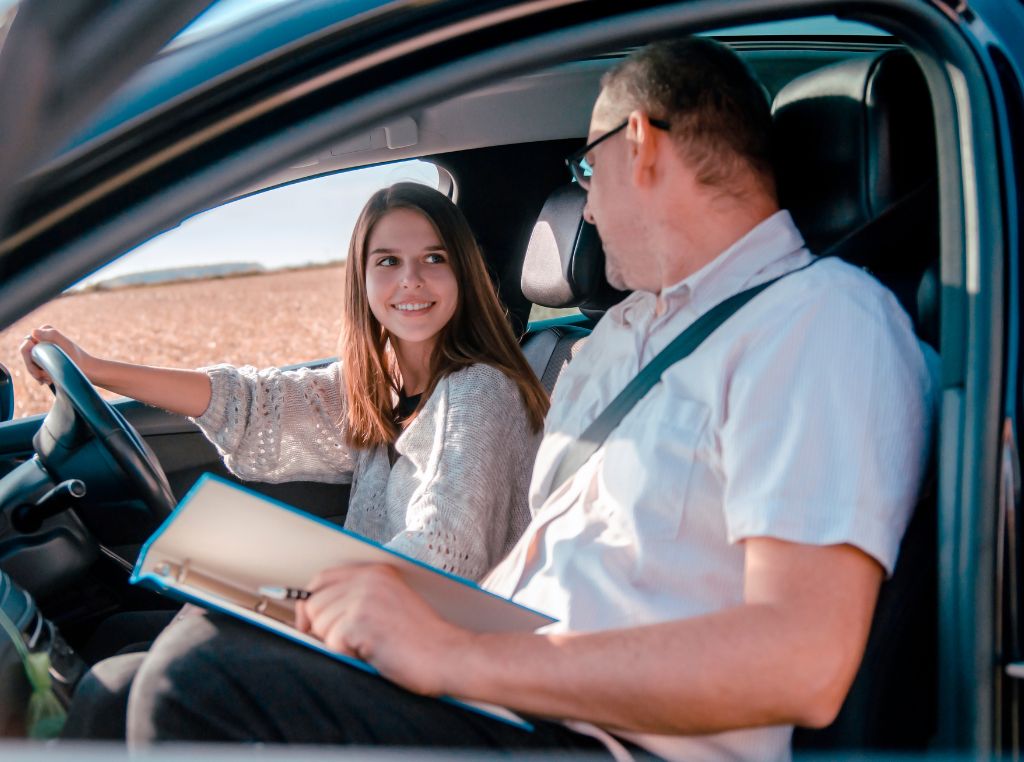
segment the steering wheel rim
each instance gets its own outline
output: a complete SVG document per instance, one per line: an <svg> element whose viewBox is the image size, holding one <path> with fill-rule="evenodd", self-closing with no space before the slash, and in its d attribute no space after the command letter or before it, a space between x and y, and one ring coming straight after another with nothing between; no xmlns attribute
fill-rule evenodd
<svg viewBox="0 0 1024 762"><path fill-rule="evenodd" d="M83 423L98 443L125 474L151 514L161 521L175 508L176 502L165 473L154 453L138 433L115 408L102 399L88 379L64 351L55 344L44 342L33 346L32 358L49 375L54 387L55 403L36 436L48 439L54 447L67 447L61 439L68 437L75 421L62 421L53 426L47 426L63 398L71 408L77 421Z"/></svg>

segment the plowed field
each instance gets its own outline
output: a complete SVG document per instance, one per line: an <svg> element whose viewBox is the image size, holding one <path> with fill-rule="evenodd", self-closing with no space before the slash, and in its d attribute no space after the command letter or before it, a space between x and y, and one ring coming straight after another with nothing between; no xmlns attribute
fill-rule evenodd
<svg viewBox="0 0 1024 762"><path fill-rule="evenodd" d="M16 417L48 411L52 398L51 392L28 377L17 349L23 336L32 328L47 323L59 328L93 355L154 365L191 368L214 363L251 364L260 367L293 363L335 355L340 324L340 301L343 267L329 267L72 294L55 299L0 333L0 360L10 368L15 378Z"/></svg>

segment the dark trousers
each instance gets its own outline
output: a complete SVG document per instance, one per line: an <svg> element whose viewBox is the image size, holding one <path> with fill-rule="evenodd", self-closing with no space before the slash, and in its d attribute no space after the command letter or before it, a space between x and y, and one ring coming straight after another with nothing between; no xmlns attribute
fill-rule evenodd
<svg viewBox="0 0 1024 762"><path fill-rule="evenodd" d="M132 743L141 744L175 740L416 747L562 751L607 753L599 742L556 723L532 718L533 733L442 701L415 695L390 683L270 633L227 617L188 607L156 640L148 654L125 654L97 664L82 696L76 695L74 708L82 719L116 713L127 697L127 737Z"/></svg>
<svg viewBox="0 0 1024 762"><path fill-rule="evenodd" d="M82 657L95 666L83 676L76 689L62 733L64 739L79 739L124 741L126 734L125 720L130 687L145 655L155 639L177 614L174 610L161 611L127 612L115 615L104 621L82 651Z"/></svg>

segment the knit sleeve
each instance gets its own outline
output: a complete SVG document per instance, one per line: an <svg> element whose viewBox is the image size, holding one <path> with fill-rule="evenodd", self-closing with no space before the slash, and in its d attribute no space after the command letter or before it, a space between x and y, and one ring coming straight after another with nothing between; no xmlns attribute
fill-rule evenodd
<svg viewBox="0 0 1024 762"><path fill-rule="evenodd" d="M517 385L501 371L480 363L447 377L444 404L440 409L430 463L424 464L432 476L413 496L406 513L406 527L386 545L455 575L478 581L498 562L529 522L528 483L540 435L532 431L525 406Z"/></svg>
<svg viewBox="0 0 1024 762"><path fill-rule="evenodd" d="M217 448L229 470L240 478L268 482L304 480L338 483L350 482L353 468L353 453L345 440L343 422L344 404L339 363L322 368L283 371L276 368L258 370L250 366L236 368L224 364L203 369L211 380L211 401L206 411L194 421Z"/></svg>

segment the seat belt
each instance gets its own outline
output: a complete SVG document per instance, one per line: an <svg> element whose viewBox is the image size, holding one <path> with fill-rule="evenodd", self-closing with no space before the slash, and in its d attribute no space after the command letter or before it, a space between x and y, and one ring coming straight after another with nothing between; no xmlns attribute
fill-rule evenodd
<svg viewBox="0 0 1024 762"><path fill-rule="evenodd" d="M674 339L649 362L639 372L572 444L556 470L549 494L553 493L583 465L601 446L610 433L660 379L666 369L688 356L694 351L721 325L748 302L773 284L816 263L822 259L818 258L808 264L729 297L711 308Z"/></svg>

